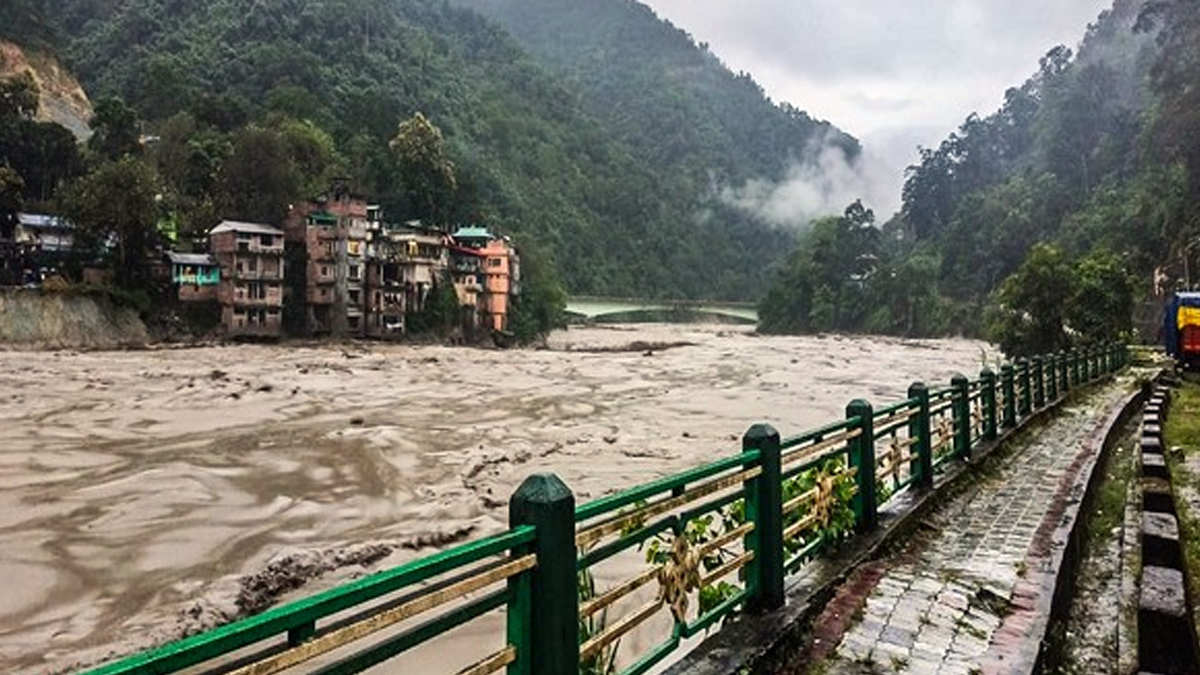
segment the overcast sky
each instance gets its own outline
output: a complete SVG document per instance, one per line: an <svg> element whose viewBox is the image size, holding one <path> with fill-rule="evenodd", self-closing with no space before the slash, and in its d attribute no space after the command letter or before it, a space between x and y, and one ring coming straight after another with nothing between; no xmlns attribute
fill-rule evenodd
<svg viewBox="0 0 1200 675"><path fill-rule="evenodd" d="M1000 107L1006 88L1019 85L1037 69L1038 59L1057 43L1075 48L1088 26L1113 0L639 0L653 8L656 13L710 48L734 72L747 71L776 102L786 101L820 119L826 119L860 139L868 151L883 159L889 170L898 171L916 160L916 145L935 146L973 111L985 116Z"/></svg>

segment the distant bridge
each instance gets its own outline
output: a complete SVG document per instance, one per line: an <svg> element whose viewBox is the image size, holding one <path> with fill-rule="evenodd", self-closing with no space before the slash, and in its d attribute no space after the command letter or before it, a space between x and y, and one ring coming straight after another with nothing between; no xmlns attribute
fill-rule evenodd
<svg viewBox="0 0 1200 675"><path fill-rule="evenodd" d="M602 319L607 316L632 313L685 311L690 313L707 314L731 318L750 323L758 323L757 309L754 303L699 300L675 300L577 296L567 298L566 313L590 319Z"/></svg>

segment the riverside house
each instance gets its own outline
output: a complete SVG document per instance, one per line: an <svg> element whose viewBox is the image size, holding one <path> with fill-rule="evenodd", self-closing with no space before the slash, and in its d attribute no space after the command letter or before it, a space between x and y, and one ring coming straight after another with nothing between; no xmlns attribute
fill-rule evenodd
<svg viewBox="0 0 1200 675"><path fill-rule="evenodd" d="M170 267L170 280L179 300L185 302L215 301L220 280L220 267L215 257L205 253L180 253L172 251L165 254Z"/></svg>
<svg viewBox="0 0 1200 675"><path fill-rule="evenodd" d="M260 337L279 338L282 333L284 231L268 225L233 221L224 221L210 231L209 240L211 253L221 267L217 294L221 307L222 324L228 337Z"/></svg>

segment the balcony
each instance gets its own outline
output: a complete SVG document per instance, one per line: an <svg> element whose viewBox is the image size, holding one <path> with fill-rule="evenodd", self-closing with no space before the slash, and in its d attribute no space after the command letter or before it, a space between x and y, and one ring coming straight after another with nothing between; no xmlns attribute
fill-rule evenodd
<svg viewBox="0 0 1200 675"><path fill-rule="evenodd" d="M261 269L251 270L247 269L239 270L235 269L232 275L233 279L241 281L281 281L283 276L281 267L273 269Z"/></svg>

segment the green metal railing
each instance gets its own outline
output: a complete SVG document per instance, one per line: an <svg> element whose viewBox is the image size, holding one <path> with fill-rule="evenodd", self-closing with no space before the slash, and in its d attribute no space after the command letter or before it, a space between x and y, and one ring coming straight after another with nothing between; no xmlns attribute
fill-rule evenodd
<svg viewBox="0 0 1200 675"><path fill-rule="evenodd" d="M956 375L947 387L932 389L920 382L912 385L905 400L876 409L861 398L847 404L845 419L783 439L771 425L756 424L745 433L739 454L575 507L573 492L555 476L541 473L527 478L510 499L509 530L89 671L88 675L165 674L207 665L226 673L269 675L307 662L313 672L328 674L356 673L420 645L456 627L503 608L506 628L500 649L460 670L458 675L484 675L504 669L510 675L562 675L597 672L641 675L679 648L681 641L711 629L737 611L766 612L784 604L784 578L841 540L876 528L881 509L899 492L932 488L936 473L949 462L963 460L1076 388L1125 366L1128 354L1122 344L1019 360L995 372L985 369L975 381ZM613 579L608 563L627 573L632 557L637 574ZM635 648L620 644L633 631L642 631Z"/></svg>

